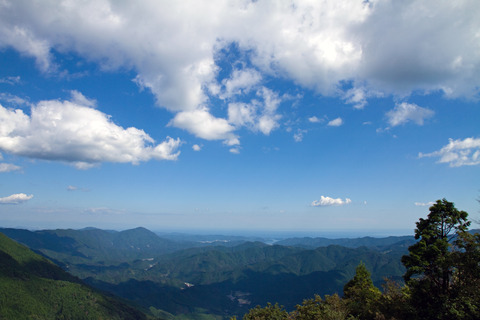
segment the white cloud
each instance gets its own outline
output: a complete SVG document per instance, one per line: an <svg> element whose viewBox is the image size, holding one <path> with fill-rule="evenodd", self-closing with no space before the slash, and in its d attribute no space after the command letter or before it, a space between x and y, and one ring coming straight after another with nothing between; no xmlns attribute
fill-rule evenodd
<svg viewBox="0 0 480 320"><path fill-rule="evenodd" d="M239 154L240 152L240 151L239 147L234 147L236 148L232 148L228 151L231 153L235 154Z"/></svg>
<svg viewBox="0 0 480 320"><path fill-rule="evenodd" d="M349 204L351 203L351 199L347 198L343 199L339 198L333 198L326 196L322 196L321 195L320 200L316 200L311 203L311 206L317 207L322 206L339 206Z"/></svg>
<svg viewBox="0 0 480 320"><path fill-rule="evenodd" d="M388 122L392 127L404 124L411 121L418 125L424 125L424 120L433 117L434 113L432 110L425 108L420 107L415 104L411 104L404 102L403 103L397 104L394 109L387 112Z"/></svg>
<svg viewBox="0 0 480 320"><path fill-rule="evenodd" d="M367 103L367 99L365 91L361 88L356 88L354 87L346 92L344 96L344 100L345 99L347 103L354 104L354 108L357 109L363 109Z"/></svg>
<svg viewBox="0 0 480 320"><path fill-rule="evenodd" d="M46 72L55 72L58 68L52 52L72 52L88 60L99 63L103 69L127 68L136 72L136 84L154 93L158 105L175 113L194 112L208 108L215 116L222 117L209 100L209 93L235 100L235 96L244 94L259 84L260 79L280 77L325 95L340 96L357 108L363 108L372 96L392 94L405 96L415 91L425 93L440 91L450 97L477 97L480 89L480 45L478 39L480 4L477 0L455 1L383 1L343 0L278 2L272 1L148 1L136 3L107 0L90 0L59 5L57 1L32 2L24 0L4 0L0 6L0 48L13 48L24 55L33 57L40 69ZM224 75L216 63L219 52L233 43L238 49L240 62L244 67L246 61L253 66L239 71L234 64L231 74ZM278 120L273 113L264 116L256 122L258 130L268 135L278 124ZM190 131L198 136L205 129L189 127Z"/></svg>
<svg viewBox="0 0 480 320"><path fill-rule="evenodd" d="M98 105L97 104L96 100L87 98L81 93L75 90L72 90L71 93L71 102L75 104L87 107L94 108Z"/></svg>
<svg viewBox="0 0 480 320"><path fill-rule="evenodd" d="M27 201L33 198L33 195L29 195L22 193L18 193L20 194L15 194L5 197L0 198L0 204L19 204Z"/></svg>
<svg viewBox="0 0 480 320"><path fill-rule="evenodd" d="M22 168L13 164L5 163L0 163L0 173L9 172L19 170ZM1 157L0 159L1 161Z"/></svg>
<svg viewBox="0 0 480 320"><path fill-rule="evenodd" d="M258 97L262 98L263 103L255 99L248 103L238 102L229 104L228 109L228 118L230 123L237 127L245 126L253 131L259 131L266 135L268 135L279 126L278 122L281 118L281 115L277 114L276 111L282 100L278 96L278 94L265 87L261 87L257 92Z"/></svg>
<svg viewBox="0 0 480 320"><path fill-rule="evenodd" d="M67 187L67 191L74 191L78 190L78 187L70 185Z"/></svg>
<svg viewBox="0 0 480 320"><path fill-rule="evenodd" d="M238 144L238 137L233 133L234 127L229 124L227 120L221 118L217 118L210 114L207 109L198 109L200 110L186 111L177 113L176 115L169 124L179 128L184 129L196 135L197 137L208 140L224 140L230 143Z"/></svg>
<svg viewBox="0 0 480 320"><path fill-rule="evenodd" d="M329 121L327 125L330 126L337 127L342 125L343 123L343 122L342 118L338 117L339 118L334 119L330 121Z"/></svg>
<svg viewBox="0 0 480 320"><path fill-rule="evenodd" d="M201 150L201 146L197 144L194 144L192 147L193 150L196 151L200 151Z"/></svg>
<svg viewBox="0 0 480 320"><path fill-rule="evenodd" d="M449 139L449 143L443 147L439 150L431 153L419 153L419 158L428 157L435 157L439 158L438 163L448 163L450 167L456 167L468 165L480 165L480 138L475 138L471 137L463 140L458 139L458 140Z"/></svg>
<svg viewBox="0 0 480 320"><path fill-rule="evenodd" d="M315 116L310 117L308 118L309 122L314 123L320 123L324 121L324 120L319 118Z"/></svg>
<svg viewBox="0 0 480 320"><path fill-rule="evenodd" d="M431 206L436 203L434 202L428 202L426 203L418 202L413 203L416 205L414 206Z"/></svg>
<svg viewBox="0 0 480 320"><path fill-rule="evenodd" d="M220 96L223 98L229 98L233 96L245 94L250 92L253 87L257 86L260 82L262 78L261 74L257 71L253 69L246 69L244 70L234 70L230 78L222 80L222 84L223 84L225 88L224 92Z"/></svg>
<svg viewBox="0 0 480 320"><path fill-rule="evenodd" d="M0 149L6 152L31 158L69 162L81 169L88 168L102 162L116 162L137 164L142 161L147 161L152 159L161 160L176 160L179 154L177 150L181 143L180 139L173 139L169 137L164 141L156 145L153 139L142 130L132 127L125 129L113 123L108 115L90 107L93 102L87 99L77 92L73 92L75 102L54 100L42 101L32 107L30 116L26 115L19 109L15 110L7 109L0 105ZM84 102L86 105L78 104Z"/></svg>

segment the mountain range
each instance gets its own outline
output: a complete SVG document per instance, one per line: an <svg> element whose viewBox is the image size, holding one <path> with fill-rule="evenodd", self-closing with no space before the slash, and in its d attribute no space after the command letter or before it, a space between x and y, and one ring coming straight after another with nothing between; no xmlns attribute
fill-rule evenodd
<svg viewBox="0 0 480 320"><path fill-rule="evenodd" d="M259 241L253 242L241 237L205 236L166 239L144 228L138 228L119 232L89 228L80 230L51 230L31 231L19 229L0 229L3 233L53 261L71 274L93 287L120 297L138 305L163 318L196 318L202 315L211 318L228 318L233 315L241 315L256 305L264 305L268 302L277 302L289 309L316 294L342 293L344 284L353 277L357 265L363 261L371 272L373 281L379 286L386 277L400 280L405 270L400 261L402 255L406 253L409 245L416 241L413 237L364 238L350 239L302 238L285 239L272 245Z"/></svg>

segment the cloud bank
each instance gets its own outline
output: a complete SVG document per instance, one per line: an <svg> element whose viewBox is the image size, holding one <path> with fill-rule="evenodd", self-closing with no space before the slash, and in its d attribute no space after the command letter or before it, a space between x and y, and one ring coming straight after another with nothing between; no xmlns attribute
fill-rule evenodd
<svg viewBox="0 0 480 320"><path fill-rule="evenodd" d="M230 145L240 141L234 131L243 126L267 135L279 127L278 103L268 98L266 77L286 79L323 95L340 97L358 109L365 108L369 98L388 95L407 96L413 92L426 93L441 92L448 97L478 98L480 85L480 44L478 32L480 28L480 2L473 0L455 2L427 0L397 1L336 0L312 2L299 1L283 2L231 0L141 2L137 3L109 0L91 0L76 2L5 0L0 3L0 48L12 48L24 55L34 58L39 69L46 73L60 72L62 67L55 59L55 52L73 52L89 61L97 62L104 70L129 69L136 74L135 81L140 87L152 91L158 105L174 113L171 125L184 129L202 139L227 141ZM410 121L420 124L431 115L427 109L400 104L388 116L391 127ZM217 57L234 46L237 51L230 68L219 66ZM229 104L228 113L211 102L216 98ZM260 92L260 99L250 96L254 92ZM2 81L17 81L13 78Z"/></svg>

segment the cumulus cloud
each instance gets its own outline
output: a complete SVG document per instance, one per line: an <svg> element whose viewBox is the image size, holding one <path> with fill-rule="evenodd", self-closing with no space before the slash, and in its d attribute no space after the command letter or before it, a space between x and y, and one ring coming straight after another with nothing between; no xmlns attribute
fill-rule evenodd
<svg viewBox="0 0 480 320"><path fill-rule="evenodd" d="M173 139L169 137L164 141L158 144L147 134L142 130L132 127L125 129L113 123L109 116L91 107L93 102L77 92L73 92L73 101L67 101L49 100L40 102L31 108L31 116L27 115L21 110L7 109L0 105L0 150L17 155L33 158L68 162L72 163L78 168L84 169L103 162L116 162L137 164L142 161L147 161L152 159L161 160L176 160L179 154L177 150L181 143L180 139Z"/></svg>
<svg viewBox="0 0 480 320"><path fill-rule="evenodd" d="M135 83L153 93L159 106L168 109L180 118L172 121L203 139L225 139L224 135L231 136L234 129L222 120L227 115L220 115L209 97L228 98L237 103L235 96L247 93L267 77L280 77L321 94L342 97L356 108L364 108L371 96L394 94L407 97L413 91L425 93L441 92L450 97L478 98L480 83L480 45L478 39L480 3L474 0L442 2L432 0L396 1L331 0L314 2L236 1L211 0L205 1L153 1L136 3L108 0L90 0L59 5L57 1L4 0L0 5L0 48L13 48L22 54L34 58L39 69L45 72L54 72L60 68L52 52L72 52L109 70L125 68L136 72ZM226 72L217 62L218 53L232 44L239 48L238 63ZM260 116L254 127L267 135L279 125L276 113L267 113ZM203 112L203 120L209 116L212 121L185 121L188 116ZM407 121L423 121L425 116L409 117ZM216 123L217 128L212 132L212 122ZM205 125L206 129L195 127Z"/></svg>
<svg viewBox="0 0 480 320"><path fill-rule="evenodd" d="M18 194L13 194L9 196L0 198L0 204L20 204L29 200L33 198L33 195L28 195L24 193L20 193Z"/></svg>
<svg viewBox="0 0 480 320"><path fill-rule="evenodd" d="M175 117L170 121L169 125L184 129L194 134L198 137L208 140L223 140L231 144L239 144L238 137L233 133L234 127L228 123L228 121L222 118L216 118L206 109L198 109L200 110L186 111L177 113Z"/></svg>
<svg viewBox="0 0 480 320"><path fill-rule="evenodd" d="M334 119L330 121L329 121L327 125L330 126L337 127L342 125L343 123L343 122L342 118L338 117L339 118Z"/></svg>
<svg viewBox="0 0 480 320"><path fill-rule="evenodd" d="M434 113L432 110L425 108L420 107L415 104L411 104L404 102L396 105L394 109L387 112L388 122L392 127L404 124L411 121L418 125L423 125L426 118L427 119L433 117Z"/></svg>
<svg viewBox="0 0 480 320"><path fill-rule="evenodd" d="M428 157L432 157L439 158L438 163L448 163L450 167L458 167L468 165L480 165L480 138L475 138L471 137L463 140L458 139L458 140L449 139L449 143L440 149L440 150L429 153L419 153L419 158Z"/></svg>
<svg viewBox="0 0 480 320"><path fill-rule="evenodd" d="M322 196L321 195L320 200L314 200L311 204L311 206L317 207L326 206L339 206L349 204L351 203L351 199L347 198L343 199L339 198L333 198L326 196Z"/></svg>
<svg viewBox="0 0 480 320"><path fill-rule="evenodd" d="M192 147L193 150L196 151L200 151L201 150L201 146L197 144L194 144Z"/></svg>

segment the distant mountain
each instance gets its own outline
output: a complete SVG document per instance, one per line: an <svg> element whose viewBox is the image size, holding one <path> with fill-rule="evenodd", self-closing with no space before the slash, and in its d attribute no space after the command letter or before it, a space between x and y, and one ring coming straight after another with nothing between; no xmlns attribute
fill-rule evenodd
<svg viewBox="0 0 480 320"><path fill-rule="evenodd" d="M86 264L115 265L129 260L147 258L175 251L184 248L185 246L172 241L160 238L154 233L144 228L139 228L118 232L107 231L91 228L79 230L65 229L52 230L32 231L17 229L0 229L1 232L36 251L43 254L65 266L72 264Z"/></svg>
<svg viewBox="0 0 480 320"><path fill-rule="evenodd" d="M308 237L300 238L288 238L275 243L279 245L292 246L314 249L312 248L325 247L331 245L338 245L350 248L356 248L364 246L370 248L374 248L379 250L383 250L387 249L393 245L401 244L402 243L408 246L416 242L414 236L389 236L391 237L377 238L372 237L352 238L346 238L332 239L319 237L315 238Z"/></svg>
<svg viewBox="0 0 480 320"><path fill-rule="evenodd" d="M0 293L0 319L147 319L146 315L139 311L114 298L105 296L82 284L80 280L67 273L49 261L0 233Z"/></svg>

